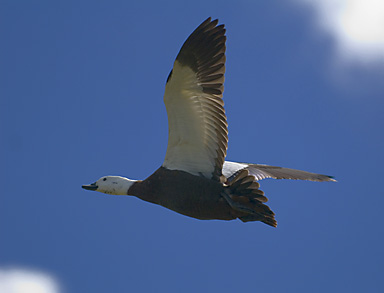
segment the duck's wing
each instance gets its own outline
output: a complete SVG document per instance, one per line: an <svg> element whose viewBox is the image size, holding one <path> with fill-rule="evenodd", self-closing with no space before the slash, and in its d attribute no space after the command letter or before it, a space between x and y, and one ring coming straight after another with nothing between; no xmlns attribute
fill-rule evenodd
<svg viewBox="0 0 384 293"><path fill-rule="evenodd" d="M223 168L223 174L229 181L240 171L244 169L248 170L249 174L253 175L257 181L267 178L282 179L290 179L301 180L318 181L318 182L325 181L337 181L331 176L314 173L293 169L274 166L265 165L261 164L254 164L240 163L225 161Z"/></svg>
<svg viewBox="0 0 384 293"><path fill-rule="evenodd" d="M219 180L226 154L228 137L226 117L222 98L225 68L225 43L226 39L224 25L217 26L218 20L211 21L209 17L188 37L175 60L173 68L168 77L165 90L164 101L167 110L169 129L168 145L163 167L173 170L181 170L196 175Z"/></svg>

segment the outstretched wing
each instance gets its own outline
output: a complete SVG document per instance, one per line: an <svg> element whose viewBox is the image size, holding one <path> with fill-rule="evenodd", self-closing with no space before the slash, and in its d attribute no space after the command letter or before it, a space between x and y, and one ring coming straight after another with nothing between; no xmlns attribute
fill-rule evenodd
<svg viewBox="0 0 384 293"><path fill-rule="evenodd" d="M261 164L254 164L240 163L225 161L223 168L223 175L230 181L232 176L241 170L245 169L248 170L249 174L253 175L257 181L267 178L282 179L294 179L299 180L320 181L337 181L331 176L314 173L293 169L274 166L265 165Z"/></svg>
<svg viewBox="0 0 384 293"><path fill-rule="evenodd" d="M226 154L227 144L227 122L222 98L225 68L225 43L226 39L224 25L217 26L218 20L211 21L209 17L188 37L175 60L173 68L167 79L164 98L168 116L169 132L168 145L163 167L173 170L181 170L196 175L219 180Z"/></svg>

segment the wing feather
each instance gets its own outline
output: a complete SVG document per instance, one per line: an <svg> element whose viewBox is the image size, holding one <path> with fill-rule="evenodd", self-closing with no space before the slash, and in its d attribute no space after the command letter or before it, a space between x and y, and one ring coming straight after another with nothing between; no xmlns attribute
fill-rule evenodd
<svg viewBox="0 0 384 293"><path fill-rule="evenodd" d="M324 175L295 169L273 166L266 165L260 164L249 164L247 168L251 174L255 176L259 180L267 178L280 179L286 179L303 180L316 181L320 182L325 181L336 181L332 176Z"/></svg>
<svg viewBox="0 0 384 293"><path fill-rule="evenodd" d="M195 175L199 175L216 180L220 180L223 165L226 154L228 138L226 117L222 98L225 68L225 43L226 39L224 25L217 26L218 21L208 18L186 40L177 57L172 70L168 77L165 91L164 100L167 109L169 129L168 145L163 167L173 170L182 170Z"/></svg>
<svg viewBox="0 0 384 293"><path fill-rule="evenodd" d="M294 169L258 164L239 163L233 162L225 161L223 168L223 174L230 182L236 175L243 170L248 170L249 174L254 176L257 181L268 178L279 179L309 180L310 181L337 181L331 176L325 175Z"/></svg>

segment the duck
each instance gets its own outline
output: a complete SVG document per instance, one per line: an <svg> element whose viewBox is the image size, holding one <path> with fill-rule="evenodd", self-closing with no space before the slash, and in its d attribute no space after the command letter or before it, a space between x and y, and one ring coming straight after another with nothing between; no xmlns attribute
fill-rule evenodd
<svg viewBox="0 0 384 293"><path fill-rule="evenodd" d="M238 219L243 222L260 221L273 227L277 226L274 212L266 205L268 199L260 188L259 181L267 178L305 180L321 182L336 180L331 176L269 165L225 161L228 142L228 126L224 106L223 97L226 54L226 30L223 24L218 25L218 19L212 20L210 16L198 26L186 40L180 50L166 81L164 98L168 119L168 144L163 164L151 175L143 180L135 180L119 176L103 176L94 183L82 186L85 190L96 191L111 195L123 195L134 196L144 201L159 205L180 214L201 220L233 220Z"/></svg>

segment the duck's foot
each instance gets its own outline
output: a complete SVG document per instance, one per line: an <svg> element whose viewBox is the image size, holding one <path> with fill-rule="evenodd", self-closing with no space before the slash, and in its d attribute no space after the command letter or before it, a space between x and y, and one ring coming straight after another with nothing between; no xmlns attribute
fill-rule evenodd
<svg viewBox="0 0 384 293"><path fill-rule="evenodd" d="M231 197L227 192L227 190L226 190L220 194L223 196L223 197L234 210L244 213L251 214L255 214L253 215L259 214L252 209L239 202L234 201Z"/></svg>
<svg viewBox="0 0 384 293"><path fill-rule="evenodd" d="M249 206L242 202L236 201L236 195L234 200L228 190L221 193L222 196L227 202L234 211L241 212L237 216L240 220L244 222L255 221L261 221L271 226L276 227L277 223L274 218L274 214L269 208L269 207L263 204L256 201L252 203L250 201L248 204Z"/></svg>

